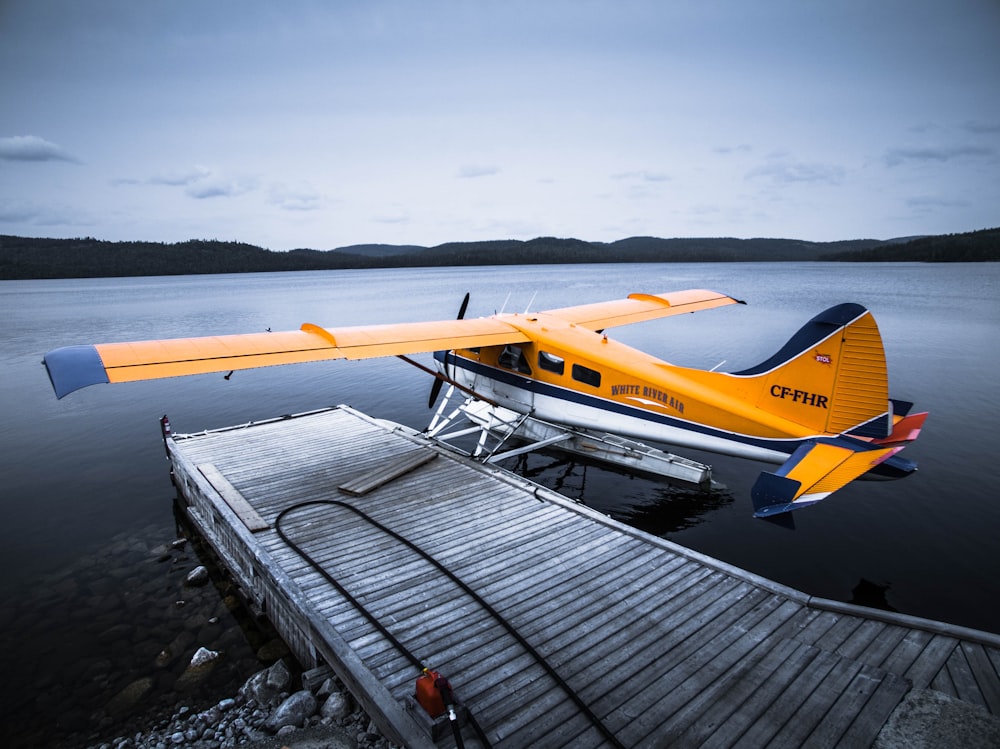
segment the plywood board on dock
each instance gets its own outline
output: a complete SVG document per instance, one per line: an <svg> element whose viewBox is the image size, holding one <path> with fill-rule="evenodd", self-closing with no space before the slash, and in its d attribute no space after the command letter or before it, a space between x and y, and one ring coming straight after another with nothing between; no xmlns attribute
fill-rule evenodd
<svg viewBox="0 0 1000 749"><path fill-rule="evenodd" d="M935 688L994 714L1000 712L1000 637L814 599L622 524L502 470L470 461L403 429L342 407L289 418L172 439L169 444L179 489L189 503L189 513L256 605L264 609L306 666L325 661L336 670L389 738L412 747L434 746L424 720L408 706L420 663L443 672L495 747L704 746L868 746L910 689ZM358 610L359 601L389 633L389 638Z"/></svg>

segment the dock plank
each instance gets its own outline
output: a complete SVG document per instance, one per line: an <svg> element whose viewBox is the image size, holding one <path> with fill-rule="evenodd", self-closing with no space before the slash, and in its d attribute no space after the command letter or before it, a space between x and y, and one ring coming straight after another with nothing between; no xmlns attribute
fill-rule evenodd
<svg viewBox="0 0 1000 749"><path fill-rule="evenodd" d="M812 662L819 651L814 647L788 639L780 639L754 663L743 663L700 693L683 707L685 719L676 721L671 734L658 735L656 739L667 741L679 746L703 746L711 736L715 745L731 745L750 724L757 722L782 693L786 684L794 679ZM726 725L726 732L720 732L721 725Z"/></svg>
<svg viewBox="0 0 1000 749"><path fill-rule="evenodd" d="M986 707L994 714L1000 714L1000 678L998 678L998 672L990 658L986 648L980 644L963 642L960 647L966 658L981 696Z"/></svg>
<svg viewBox="0 0 1000 749"><path fill-rule="evenodd" d="M958 644L957 639L940 635L933 635L924 648L903 675L913 683L914 687L920 689L928 687L943 671L947 677L944 666Z"/></svg>
<svg viewBox="0 0 1000 749"><path fill-rule="evenodd" d="M358 496L366 494L414 470L436 458L436 453L424 450L416 449L408 453L395 457L387 463L379 466L375 469L361 474L338 486L339 490L349 495Z"/></svg>
<svg viewBox="0 0 1000 749"><path fill-rule="evenodd" d="M222 498L251 532L265 530L270 526L235 488L215 466L209 463L197 465L198 470L212 485Z"/></svg>
<svg viewBox="0 0 1000 749"><path fill-rule="evenodd" d="M956 647L947 662L946 668L956 692L957 697L961 700L984 707L988 707L984 696L979 688L963 647Z"/></svg>
<svg viewBox="0 0 1000 749"><path fill-rule="evenodd" d="M878 730L888 717L891 710L902 698L909 687L904 681L893 675L874 669L866 664L851 660L853 676L846 685L838 689L839 693L826 710L822 719L804 743L803 747L826 747L838 745L843 741L845 735L852 727L867 739L862 745L870 745ZM887 681L887 699L878 702L881 707L891 703L878 717L877 725L872 732L872 725L861 720L865 707L873 696Z"/></svg>

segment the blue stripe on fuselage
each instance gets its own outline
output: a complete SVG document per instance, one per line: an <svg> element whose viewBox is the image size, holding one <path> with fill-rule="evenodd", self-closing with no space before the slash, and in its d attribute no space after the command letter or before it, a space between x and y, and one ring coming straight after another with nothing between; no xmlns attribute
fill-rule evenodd
<svg viewBox="0 0 1000 749"><path fill-rule="evenodd" d="M820 441L843 446L858 451L866 451L874 448L869 443L843 435L829 436L816 436L783 440L760 438L722 430L667 415L651 412L641 408L587 394L574 389L553 385L461 357L456 356L453 352L437 351L433 356L448 367L459 367L479 375L538 394L646 421L716 438L791 455L806 440ZM916 469L916 463L893 455L870 472L892 478L908 474Z"/></svg>
<svg viewBox="0 0 1000 749"><path fill-rule="evenodd" d="M578 404L688 431L786 453L793 452L800 440L784 441L750 437L718 429L667 415L654 413L638 407L587 394L574 389L553 385L461 357L457 357L451 352L435 352L435 358L449 367L457 366L482 376L535 393Z"/></svg>

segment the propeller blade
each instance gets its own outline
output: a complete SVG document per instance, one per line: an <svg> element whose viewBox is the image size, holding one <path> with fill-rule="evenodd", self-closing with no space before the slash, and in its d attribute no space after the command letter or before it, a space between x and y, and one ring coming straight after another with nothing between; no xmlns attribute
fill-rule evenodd
<svg viewBox="0 0 1000 749"><path fill-rule="evenodd" d="M436 376L435 378L430 393L428 403L428 409L433 408L436 401L440 393L444 381Z"/></svg>
<svg viewBox="0 0 1000 749"><path fill-rule="evenodd" d="M439 377L435 377L429 396L428 407L432 409L440 393L444 380ZM470 292L466 292L457 315L456 320L463 320L470 300Z"/></svg>

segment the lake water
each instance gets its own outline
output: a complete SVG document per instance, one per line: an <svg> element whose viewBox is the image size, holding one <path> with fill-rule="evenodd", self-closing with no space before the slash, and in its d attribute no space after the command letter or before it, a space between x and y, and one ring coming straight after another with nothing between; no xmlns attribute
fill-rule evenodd
<svg viewBox="0 0 1000 749"><path fill-rule="evenodd" d="M747 300L748 304L611 330L610 335L679 365L744 369L770 356L810 317L836 302L856 301L872 309L886 345L892 395L931 412L923 434L903 455L920 463L918 474L899 482L856 482L815 507L796 512L794 531L752 518L749 490L763 465L705 454L688 454L713 465L715 478L729 489L706 495L601 469L534 455L521 470L577 499L654 533L816 596L883 605L903 612L1000 633L1000 475L995 466L1000 457L1000 300L1000 264L777 264L670 264L416 269L150 278L0 282L3 352L0 367L2 506L0 529L6 705L14 704L20 721L42 725L56 700L89 700L73 706L71 725L36 729L27 745L49 730L60 736L87 736L109 696L150 673L143 700L100 723L105 733L150 705L211 698L253 672L257 642L227 642L230 667L202 691L183 695L171 690L179 666L153 675L156 637L168 644L182 625L203 634L211 629L175 614L181 599L220 627L230 618L217 593L185 590L178 578L199 559L190 549L163 550L178 534L158 418L168 413L175 432L191 432L345 403L371 414L421 428L427 424L428 376L396 359L321 363L238 372L228 381L217 375L88 388L56 401L40 361L46 350L68 344L294 329L308 321L329 327L453 317L466 290L473 295L467 316L555 307L693 287L714 289ZM158 626L139 624L132 591L141 589L165 609L151 613Z"/></svg>

